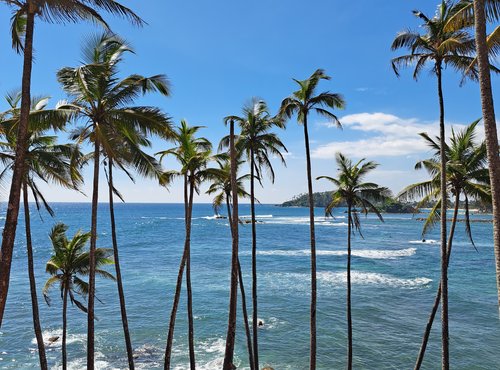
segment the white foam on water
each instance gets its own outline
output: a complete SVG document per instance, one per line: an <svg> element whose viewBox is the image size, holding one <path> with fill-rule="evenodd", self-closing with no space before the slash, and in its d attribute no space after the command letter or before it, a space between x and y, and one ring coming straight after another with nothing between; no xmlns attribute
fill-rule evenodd
<svg viewBox="0 0 500 370"><path fill-rule="evenodd" d="M421 287L429 284L433 280L425 277L419 277L411 279L399 278L390 275L370 272L351 271L351 283L361 285L378 285L394 287L411 288ZM341 284L344 285L347 281L347 272L318 272L318 280L322 283L336 286Z"/></svg>
<svg viewBox="0 0 500 370"><path fill-rule="evenodd" d="M211 220L220 219L223 217L220 215L212 215L214 216L209 216L199 217L202 219ZM197 218L192 218L195 219Z"/></svg>
<svg viewBox="0 0 500 370"><path fill-rule="evenodd" d="M276 328L287 324L287 322L275 317L271 317L266 320L264 320L264 329L274 329Z"/></svg>
<svg viewBox="0 0 500 370"><path fill-rule="evenodd" d="M438 244L439 242L439 241L432 239L426 239L422 240L414 240L408 242L411 244Z"/></svg>
<svg viewBox="0 0 500 370"><path fill-rule="evenodd" d="M351 281L352 285L391 287L396 288L408 288L412 289L425 287L433 280L425 277L407 278L399 278L391 275L371 272L351 271ZM309 292L310 273L270 273L266 276L273 288L281 290L285 289L293 291L300 291ZM347 281L347 272L337 272L323 271L317 273L318 283L324 287L340 288L344 289Z"/></svg>
<svg viewBox="0 0 500 370"><path fill-rule="evenodd" d="M215 353L224 354L225 352L225 340L222 338L215 338L217 339L213 339L200 342L198 346L198 350L202 352L209 353Z"/></svg>
<svg viewBox="0 0 500 370"><path fill-rule="evenodd" d="M223 366L225 350L225 338L213 338L208 340L202 341L197 344L195 350L197 357L197 368L201 370L206 370L221 369ZM179 364L174 367L174 370L183 370L190 367L188 364ZM236 356L235 357L234 362L237 367L239 368L240 362ZM203 358L203 360L199 359Z"/></svg>
<svg viewBox="0 0 500 370"><path fill-rule="evenodd" d="M265 221L268 223L273 224L294 225L309 225L310 221L309 217L272 217L272 220ZM319 217L315 217L315 224L321 226L347 226L347 223L343 222L337 222L337 219L345 219L345 216L341 216L333 218L331 217L317 216Z"/></svg>
<svg viewBox="0 0 500 370"><path fill-rule="evenodd" d="M352 250L351 255L358 257L373 259L392 259L413 256L416 252L416 248L406 248L408 249L394 250ZM270 250L268 251L257 251L257 255L278 256L310 256L310 250ZM343 256L347 255L347 251L316 250L317 255ZM249 255L251 252L243 252L242 255Z"/></svg>
<svg viewBox="0 0 500 370"><path fill-rule="evenodd" d="M42 334L45 346L54 348L55 347L62 347L62 328L57 329L51 329L43 331ZM66 343L67 345L75 343L86 343L86 334L74 334L67 332ZM51 342L48 339L54 337L59 337L57 341ZM35 336L30 343L32 344L37 345L36 338Z"/></svg>

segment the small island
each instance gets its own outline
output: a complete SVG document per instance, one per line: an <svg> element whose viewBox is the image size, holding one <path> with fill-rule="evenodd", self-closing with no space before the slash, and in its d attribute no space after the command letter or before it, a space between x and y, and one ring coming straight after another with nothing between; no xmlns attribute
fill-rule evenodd
<svg viewBox="0 0 500 370"><path fill-rule="evenodd" d="M377 206L383 213L414 213L416 209L415 203L402 202L392 197ZM277 206L284 207L309 207L308 195L304 193L295 196L290 200L284 202ZM331 200L333 192L331 191L324 192L314 192L314 206L323 208L327 206ZM345 204L340 204L339 207L345 207Z"/></svg>

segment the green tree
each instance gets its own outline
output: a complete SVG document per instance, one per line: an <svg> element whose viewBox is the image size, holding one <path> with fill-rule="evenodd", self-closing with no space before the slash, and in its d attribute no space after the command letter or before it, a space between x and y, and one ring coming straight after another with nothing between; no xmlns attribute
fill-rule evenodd
<svg viewBox="0 0 500 370"><path fill-rule="evenodd" d="M495 39L486 40L486 24L484 12L484 8L485 0L474 0L475 26L475 36L478 62L479 80L483 116L485 128L485 133L489 166L494 220L494 246L499 314L500 312L500 164L498 139L491 82L487 47L488 49L488 45L487 41L494 40L497 48L500 44L500 29L497 25L494 35ZM500 12L500 2L495 0L496 12L496 19L498 20Z"/></svg>
<svg viewBox="0 0 500 370"><path fill-rule="evenodd" d="M168 81L162 74L149 77L133 74L123 79L118 78L118 67L125 53L132 51L125 41L115 35L106 33L90 38L84 48L84 65L75 68L66 67L58 71L57 76L64 90L71 98L70 102L62 106L62 108L73 109L77 120L85 122L84 126L76 130L73 136L80 142L87 141L93 146L93 178L90 253L91 262L93 261L97 235L97 216L99 172L101 153L113 164L120 165L125 148L132 152L126 155L133 158L142 157L141 142L144 135L157 135L168 138L171 134L170 119L157 107L131 105L137 98L146 93L157 92L168 97L170 93ZM94 366L94 305L95 275L92 263L89 278L88 317L88 366ZM126 317L122 315L129 365L133 368L132 348L126 324ZM120 292L121 312L125 315L125 310L123 292ZM142 158L136 167L140 172L146 172ZM121 287L121 278L118 286Z"/></svg>
<svg viewBox="0 0 500 370"><path fill-rule="evenodd" d="M297 114L297 122L303 125L304 131L307 176L309 203L310 231L311 257L311 299L310 322L310 370L316 369L316 312L317 290L316 267L316 247L314 217L314 204L312 182L312 176L308 128L308 117L310 112L314 112L332 121L339 127L341 127L339 120L329 109L339 108L343 109L345 105L343 97L339 94L326 91L315 95L318 83L322 80L329 80L330 78L322 69L318 69L306 80L294 80L299 86L299 90L293 92L291 96L282 101L279 115L284 118L290 119L293 115Z"/></svg>
<svg viewBox="0 0 500 370"><path fill-rule="evenodd" d="M45 132L50 129L58 129L63 128L69 117L68 113L61 110L49 110L45 109L49 99L45 97L33 97L29 117L28 138L25 150L25 162L22 184L27 254L34 331L37 342L40 365L40 369L48 369L40 321L36 288L31 231L30 212L28 200L28 192L31 191L38 210L43 206L50 215L54 214L37 185L36 180L40 180L69 188L77 188L81 182L81 177L76 167L80 154L76 146L68 145L56 145L56 136L46 136ZM5 140L0 143L1 152L0 158L5 168L0 174L0 181L12 172L15 160L16 141L17 137L16 132L19 121L19 103L21 99L21 91L7 94L6 99L9 106L9 110L1 114L0 135Z"/></svg>
<svg viewBox="0 0 500 370"><path fill-rule="evenodd" d="M2 323L8 291L12 258L19 211L22 182L25 161L23 148L25 148L28 137L28 117L30 112L31 96L31 76L33 56L33 42L35 18L50 22L64 23L88 20L98 23L107 28L107 24L98 12L105 11L125 18L138 25L144 22L131 10L114 0L0 0L12 9L13 14L11 28L12 46L19 53L23 53L22 94L19 124L17 130L17 139L16 156L14 165L0 255L0 328Z"/></svg>
<svg viewBox="0 0 500 370"><path fill-rule="evenodd" d="M500 312L500 164L498 138L491 81L489 54L498 55L500 44L500 25L496 27L489 36L486 31L488 21L494 23L500 19L500 0L463 0L459 3L464 6L456 16L459 26L474 26L476 46L478 76L487 149L493 208L493 236L494 244L499 314Z"/></svg>
<svg viewBox="0 0 500 370"><path fill-rule="evenodd" d="M446 264L448 267L451 254L452 246L458 215L461 196L464 200L465 214L465 230L473 245L469 213L469 200L478 200L484 203L491 203L491 193L489 183L489 175L487 167L487 159L486 146L484 142L478 144L476 138L476 127L479 121L475 121L465 129L457 133L453 129L449 145L445 144L444 150L447 161L446 184L449 192L454 198L454 209L448 239ZM414 168L419 169L425 168L432 177L430 180L410 185L400 193L399 197L408 200L419 200L418 208L431 201L436 201L428 216L422 232L423 237L441 217L439 210L442 199L440 195L440 157L441 151L440 138L433 139L426 134L420 134L435 153L432 158L418 162ZM441 300L441 283L438 290L424 334L421 347L416 362L415 369L420 369L424 358L425 352L433 322Z"/></svg>
<svg viewBox="0 0 500 370"><path fill-rule="evenodd" d="M378 165L374 162L363 159L354 164L352 161L340 153L335 157L339 168L338 178L334 178L327 176L321 176L316 179L326 179L333 183L337 188L334 192L330 203L325 209L325 215L332 216L333 209L343 202L347 203L348 218L347 253L347 313L348 335L348 348L347 369L352 369L353 354L352 349L352 325L351 302L351 235L358 231L361 236L361 224L359 216L360 211L367 215L368 212L373 212L383 223L383 218L378 209L372 202L379 202L388 198L389 194L389 190L374 183L363 181L367 174L375 169Z"/></svg>
<svg viewBox="0 0 500 370"><path fill-rule="evenodd" d="M231 232L231 236L233 232L233 224L231 208L231 171L229 155L225 156L217 160L219 168L212 168L207 171L210 171L211 184L206 193L210 195L215 195L213 202L214 212L218 214L221 207L225 203ZM250 330L246 305L246 298L243 279L240 263L238 259L238 272L239 284L242 301L242 310L247 340L247 345L249 357L249 365L251 370L259 368L255 366L252 342L252 338ZM238 197L243 198L250 198L250 195L244 188L243 182L250 177L249 173L241 176L237 177L237 187ZM237 160L237 166L239 167L245 162L242 160Z"/></svg>
<svg viewBox="0 0 500 370"><path fill-rule="evenodd" d="M272 117L269 113L267 105L265 101L254 98L250 102L243 107L242 116L231 116L224 118L227 123L230 119L240 126L241 132L237 139L237 144L238 151L245 154L250 166L250 194L252 237L252 278L253 332L253 344L254 364L257 369L259 368L258 345L258 320L257 277L257 263L256 259L257 243L255 211L255 178L262 184L262 171L266 170L269 174L272 182L274 182L274 172L270 158L271 154L280 159L283 164L286 164L282 152L287 152L286 148L277 135L270 131L274 128L285 128L283 119L276 117ZM229 138L225 137L221 143L223 147L227 147Z"/></svg>
<svg viewBox="0 0 500 370"><path fill-rule="evenodd" d="M200 184L208 179L209 174L207 167L212 158L212 154L211 150L212 146L208 139L196 136L202 126L189 126L185 120L182 120L180 126L174 131L173 139L178 146L158 153L162 158L167 155L172 156L182 165L179 171L166 171L162 180L164 184L169 184L175 177L182 177L184 181L185 229L185 240L184 249L179 269L173 305L170 318L169 329L165 354L165 362L164 366L166 370L170 369L172 347L176 315L181 291L184 268L186 269L187 302L188 316L188 329L189 343L190 365L191 369L195 369L194 334L194 324L192 306L191 273L190 255L191 237L191 226L194 192L199 193L199 188Z"/></svg>
<svg viewBox="0 0 500 370"><path fill-rule="evenodd" d="M161 165L154 158L143 151L142 146L150 147L151 143L141 132L135 131L128 131L126 137L117 137L115 142L113 142L114 156L108 157L103 153L106 159L103 161L105 173L107 178L111 233L113 249L113 255L122 322L126 346L129 369L134 369L134 361L133 350L129 330L124 291L123 286L119 256L114 205L114 198L115 194L121 201L125 201L123 197L115 187L113 178L113 169L116 167L124 171L132 181L135 181L128 169L130 167L136 170L140 175L148 177L161 177Z"/></svg>
<svg viewBox="0 0 500 370"><path fill-rule="evenodd" d="M78 231L70 241L65 234L68 228L65 224L59 223L52 228L50 235L54 253L46 264L46 270L51 276L46 282L42 292L48 305L50 301L48 294L51 287L58 283L63 303L62 317L63 323L62 352L62 364L63 370L67 368L66 336L67 326L67 310L68 296L71 303L75 305L81 310L87 313L87 308L75 297L80 296L84 298L88 297L90 288L88 283L83 280L81 277L89 275L91 267L90 253L84 250L85 246L90 238L91 234ZM107 257L111 254L109 250L100 248L95 248L95 272L102 277L114 280L114 277L108 272L102 269L103 266L114 263Z"/></svg>
<svg viewBox="0 0 500 370"><path fill-rule="evenodd" d="M443 0L439 6L434 17L430 18L419 11L414 11L414 15L423 21L422 27L427 32L422 35L420 33L408 30L398 33L391 46L392 50L397 50L403 48L409 49L411 54L400 56L392 59L392 65L395 73L399 76L399 68L415 65L413 76L416 80L426 65L431 64L433 73L437 76L437 85L439 105L439 120L441 147L444 147L445 133L445 113L442 83L442 71L444 66L450 66L462 72L466 71L473 77L476 73L475 69L468 68L474 60L472 55L475 49L474 41L467 32L459 28L449 29L450 20L458 10L456 6ZM446 217L442 217L441 222L441 275L442 289L441 293L442 351L442 366L444 370L449 369L449 340L448 317L448 286L446 256L447 242ZM446 160L444 150L441 154L441 196L446 199ZM441 213L446 215L446 202L441 202Z"/></svg>

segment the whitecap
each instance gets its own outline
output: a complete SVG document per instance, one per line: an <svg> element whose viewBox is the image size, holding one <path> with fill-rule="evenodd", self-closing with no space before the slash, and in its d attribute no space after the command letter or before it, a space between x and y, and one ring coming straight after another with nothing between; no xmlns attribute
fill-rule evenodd
<svg viewBox="0 0 500 370"><path fill-rule="evenodd" d="M425 277L409 278L398 278L390 275L370 272L351 271L351 283L359 285L380 285L393 287L414 288L427 285L433 280ZM321 283L325 283L329 285L337 286L341 284L344 285L347 281L347 272L318 272L318 279Z"/></svg>
<svg viewBox="0 0 500 370"><path fill-rule="evenodd" d="M353 285L372 286L381 286L399 288L409 288L411 289L425 287L433 280L425 277L407 278L401 278L386 274L370 272L355 271L351 271L351 282ZM281 290L285 289L292 290L309 291L310 273L269 273L266 277L274 288ZM344 288L347 280L347 272L341 272L321 271L317 273L318 282L323 288L327 287L336 288Z"/></svg>
<svg viewBox="0 0 500 370"><path fill-rule="evenodd" d="M414 240L408 242L411 244L438 244L439 242L439 241L432 239L425 239L421 240Z"/></svg>
<svg viewBox="0 0 500 370"><path fill-rule="evenodd" d="M309 225L310 221L309 217L273 217L271 220L265 222L271 224L296 225ZM347 223L343 222L336 222L337 217L333 218L329 217L315 217L315 224L319 226L347 226ZM337 218L345 218L343 215Z"/></svg>
<svg viewBox="0 0 500 370"><path fill-rule="evenodd" d="M406 248L408 249L394 250L352 250L351 252L352 256L371 259L393 259L412 256L416 253L416 248ZM310 250L272 250L264 251L257 251L257 255L276 256L310 256ZM316 255L333 256L343 256L347 255L347 251L343 250L341 251L321 250L317 250ZM243 252L242 255L249 255L251 252Z"/></svg>
<svg viewBox="0 0 500 370"><path fill-rule="evenodd" d="M210 220L221 219L226 218L225 216L214 214L216 215L210 216L199 217L202 219Z"/></svg>

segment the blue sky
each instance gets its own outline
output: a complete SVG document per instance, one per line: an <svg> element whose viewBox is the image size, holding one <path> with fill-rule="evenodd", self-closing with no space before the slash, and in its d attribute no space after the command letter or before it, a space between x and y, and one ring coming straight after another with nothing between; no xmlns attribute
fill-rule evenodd
<svg viewBox="0 0 500 370"><path fill-rule="evenodd" d="M343 94L347 104L346 110L336 112L344 126L343 130L334 129L323 118L311 116L310 133L314 176L336 174L334 155L338 150L354 158L366 157L381 164L370 179L397 192L409 183L425 178L425 173L412 170L416 161L429 156L429 152L417 135L421 131L437 132L438 109L435 78L425 71L417 83L412 80L410 70L404 71L398 79L391 70L390 59L400 54L391 52L390 45L397 32L406 28L418 29L419 21L410 13L415 8L432 17L438 2L409 0L309 1L258 0L250 1L184 1L180 2L157 0L124 2L149 23L143 28L132 27L125 21L106 15L112 29L130 42L136 51L135 55L128 55L122 65L123 76L132 73L147 75L163 73L170 79L173 89L173 97L147 96L138 103L159 106L178 122L184 117L190 124L207 126L202 133L216 144L227 131L221 120L225 116L239 113L244 103L255 95L267 101L272 113L276 112L282 99L297 88L292 78L305 79L317 68L324 68L333 79L321 83L318 91L327 90ZM88 35L100 30L91 24L57 25L37 22L35 32L35 59L32 88L33 94L50 94L52 104L65 97L56 80L56 71L62 67L79 65L81 42ZM264 187L257 190L257 198L264 203L278 203L306 191L303 129L292 119L280 134L289 151L286 169L275 161L276 179L274 185L265 180ZM470 123L481 116L478 85L472 81L459 88L460 77L451 69L445 71L444 86L447 124L457 127ZM0 95L20 86L22 57L13 52L10 45L10 9L3 4L0 14L0 59L3 67L0 73ZM172 185L169 191L160 188L154 181L138 179L134 185L124 176L117 176L117 186L128 202L182 202L181 183ZM90 201L91 171L85 170L85 196L52 187L42 186L50 201ZM168 148L171 144L154 140L153 152ZM329 190L328 183L314 182L315 191ZM174 162L164 161L165 168L178 168ZM106 201L104 181L99 199ZM210 198L203 194L196 201L211 202ZM499 77L493 77L493 87L498 85ZM64 133L60 138L63 143L68 138ZM0 110L6 108L2 100Z"/></svg>

